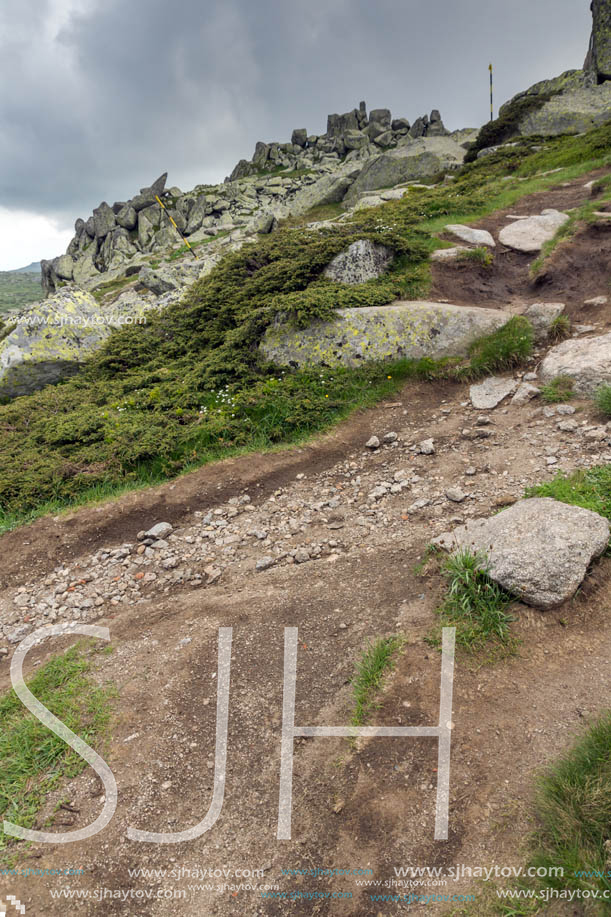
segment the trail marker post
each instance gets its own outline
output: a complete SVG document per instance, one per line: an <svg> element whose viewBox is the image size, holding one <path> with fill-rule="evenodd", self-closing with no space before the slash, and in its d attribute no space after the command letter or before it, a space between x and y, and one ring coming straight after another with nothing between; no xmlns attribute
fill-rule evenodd
<svg viewBox="0 0 611 917"><path fill-rule="evenodd" d="M490 121L494 121L493 93L493 67L492 63L489 64L490 80Z"/></svg>

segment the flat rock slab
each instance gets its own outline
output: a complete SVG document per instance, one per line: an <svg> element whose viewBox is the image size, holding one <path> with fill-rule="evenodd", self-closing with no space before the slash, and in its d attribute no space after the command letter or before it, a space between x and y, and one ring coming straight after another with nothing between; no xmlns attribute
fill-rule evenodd
<svg viewBox="0 0 611 917"><path fill-rule="evenodd" d="M541 215L533 216L513 222L499 232L499 241L504 245L515 250L526 253L532 253L540 251L545 242L552 240L557 231L570 219L568 215L552 209L542 211Z"/></svg>
<svg viewBox="0 0 611 917"><path fill-rule="evenodd" d="M590 562L604 552L609 541L610 525L607 519L592 511L558 502L550 498L535 498L520 501L502 512L487 519L471 521L435 539L434 543L450 551L468 550L487 559L486 573L498 584L530 605L544 609L555 607L573 596L585 577Z"/></svg>
<svg viewBox="0 0 611 917"><path fill-rule="evenodd" d="M493 376L486 379L481 383L470 387L470 397L473 407L479 410L486 410L493 409L507 397L515 392L518 384L515 380L506 378Z"/></svg>
<svg viewBox="0 0 611 917"><path fill-rule="evenodd" d="M262 340L261 349L265 356L277 364L294 367L320 365L329 366L359 366L368 361L384 361L404 358L417 359L424 357L440 358L451 356L466 356L471 344L480 337L491 333L506 324L510 315L499 310L465 307L442 303L410 301L385 306L345 309L339 310L334 321L313 323L305 329L294 328L287 324L270 327Z"/></svg>
<svg viewBox="0 0 611 917"><path fill-rule="evenodd" d="M455 246L455 247L439 249L433 252L430 257L430 260L436 262L442 262L455 261L462 253L472 250L466 246Z"/></svg>
<svg viewBox="0 0 611 917"><path fill-rule="evenodd" d="M547 382L558 376L567 375L575 380L574 389L578 394L593 394L602 384L611 384L611 332L600 336L580 339L569 339L552 348L543 361L540 368L541 381Z"/></svg>
<svg viewBox="0 0 611 917"><path fill-rule="evenodd" d="M478 246L483 245L491 247L495 247L496 244L493 237L488 231L474 228L461 224L448 224L445 228L445 230L460 239Z"/></svg>

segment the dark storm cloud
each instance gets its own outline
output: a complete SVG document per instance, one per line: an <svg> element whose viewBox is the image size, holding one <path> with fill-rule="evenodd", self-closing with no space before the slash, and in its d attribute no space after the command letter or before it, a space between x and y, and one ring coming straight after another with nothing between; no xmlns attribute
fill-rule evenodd
<svg viewBox="0 0 611 917"><path fill-rule="evenodd" d="M188 188L199 182L221 180L240 157L250 158L256 139L289 139L293 126L323 133L328 111L346 111L364 98L370 107L391 107L395 116L415 117L438 106L450 128L480 124L487 116L487 65L494 60L498 103L538 80L583 64L590 28L589 0L274 0L181 0L180 4L144 0L3 0L0 16L0 205L69 219L86 214L102 199L125 199L167 168L170 182Z"/></svg>

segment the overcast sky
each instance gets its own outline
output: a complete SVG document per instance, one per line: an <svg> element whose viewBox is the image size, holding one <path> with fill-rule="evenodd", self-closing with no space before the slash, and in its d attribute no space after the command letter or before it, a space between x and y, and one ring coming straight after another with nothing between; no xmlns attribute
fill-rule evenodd
<svg viewBox="0 0 611 917"><path fill-rule="evenodd" d="M414 118L436 107L450 129L481 125L488 113L488 63L494 62L497 105L537 81L583 65L591 26L589 0L179 0L0 0L0 270L11 269L65 251L76 217L86 218L101 201L125 200L167 169L170 183L187 190L198 183L222 181L240 157L250 159L257 139L287 141L293 128L306 127L312 134L325 132L327 113L347 111L365 99L369 108L390 107L394 117Z"/></svg>

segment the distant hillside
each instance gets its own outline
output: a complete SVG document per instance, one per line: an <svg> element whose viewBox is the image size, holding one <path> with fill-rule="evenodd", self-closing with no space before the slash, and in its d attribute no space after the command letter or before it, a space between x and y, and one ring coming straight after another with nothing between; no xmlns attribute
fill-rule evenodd
<svg viewBox="0 0 611 917"><path fill-rule="evenodd" d="M24 267L17 269L10 273L40 273L41 267L40 262L33 262L28 265Z"/></svg>
<svg viewBox="0 0 611 917"><path fill-rule="evenodd" d="M14 309L23 307L42 298L42 291L39 273L24 269L5 272L0 272L0 314Z"/></svg>

